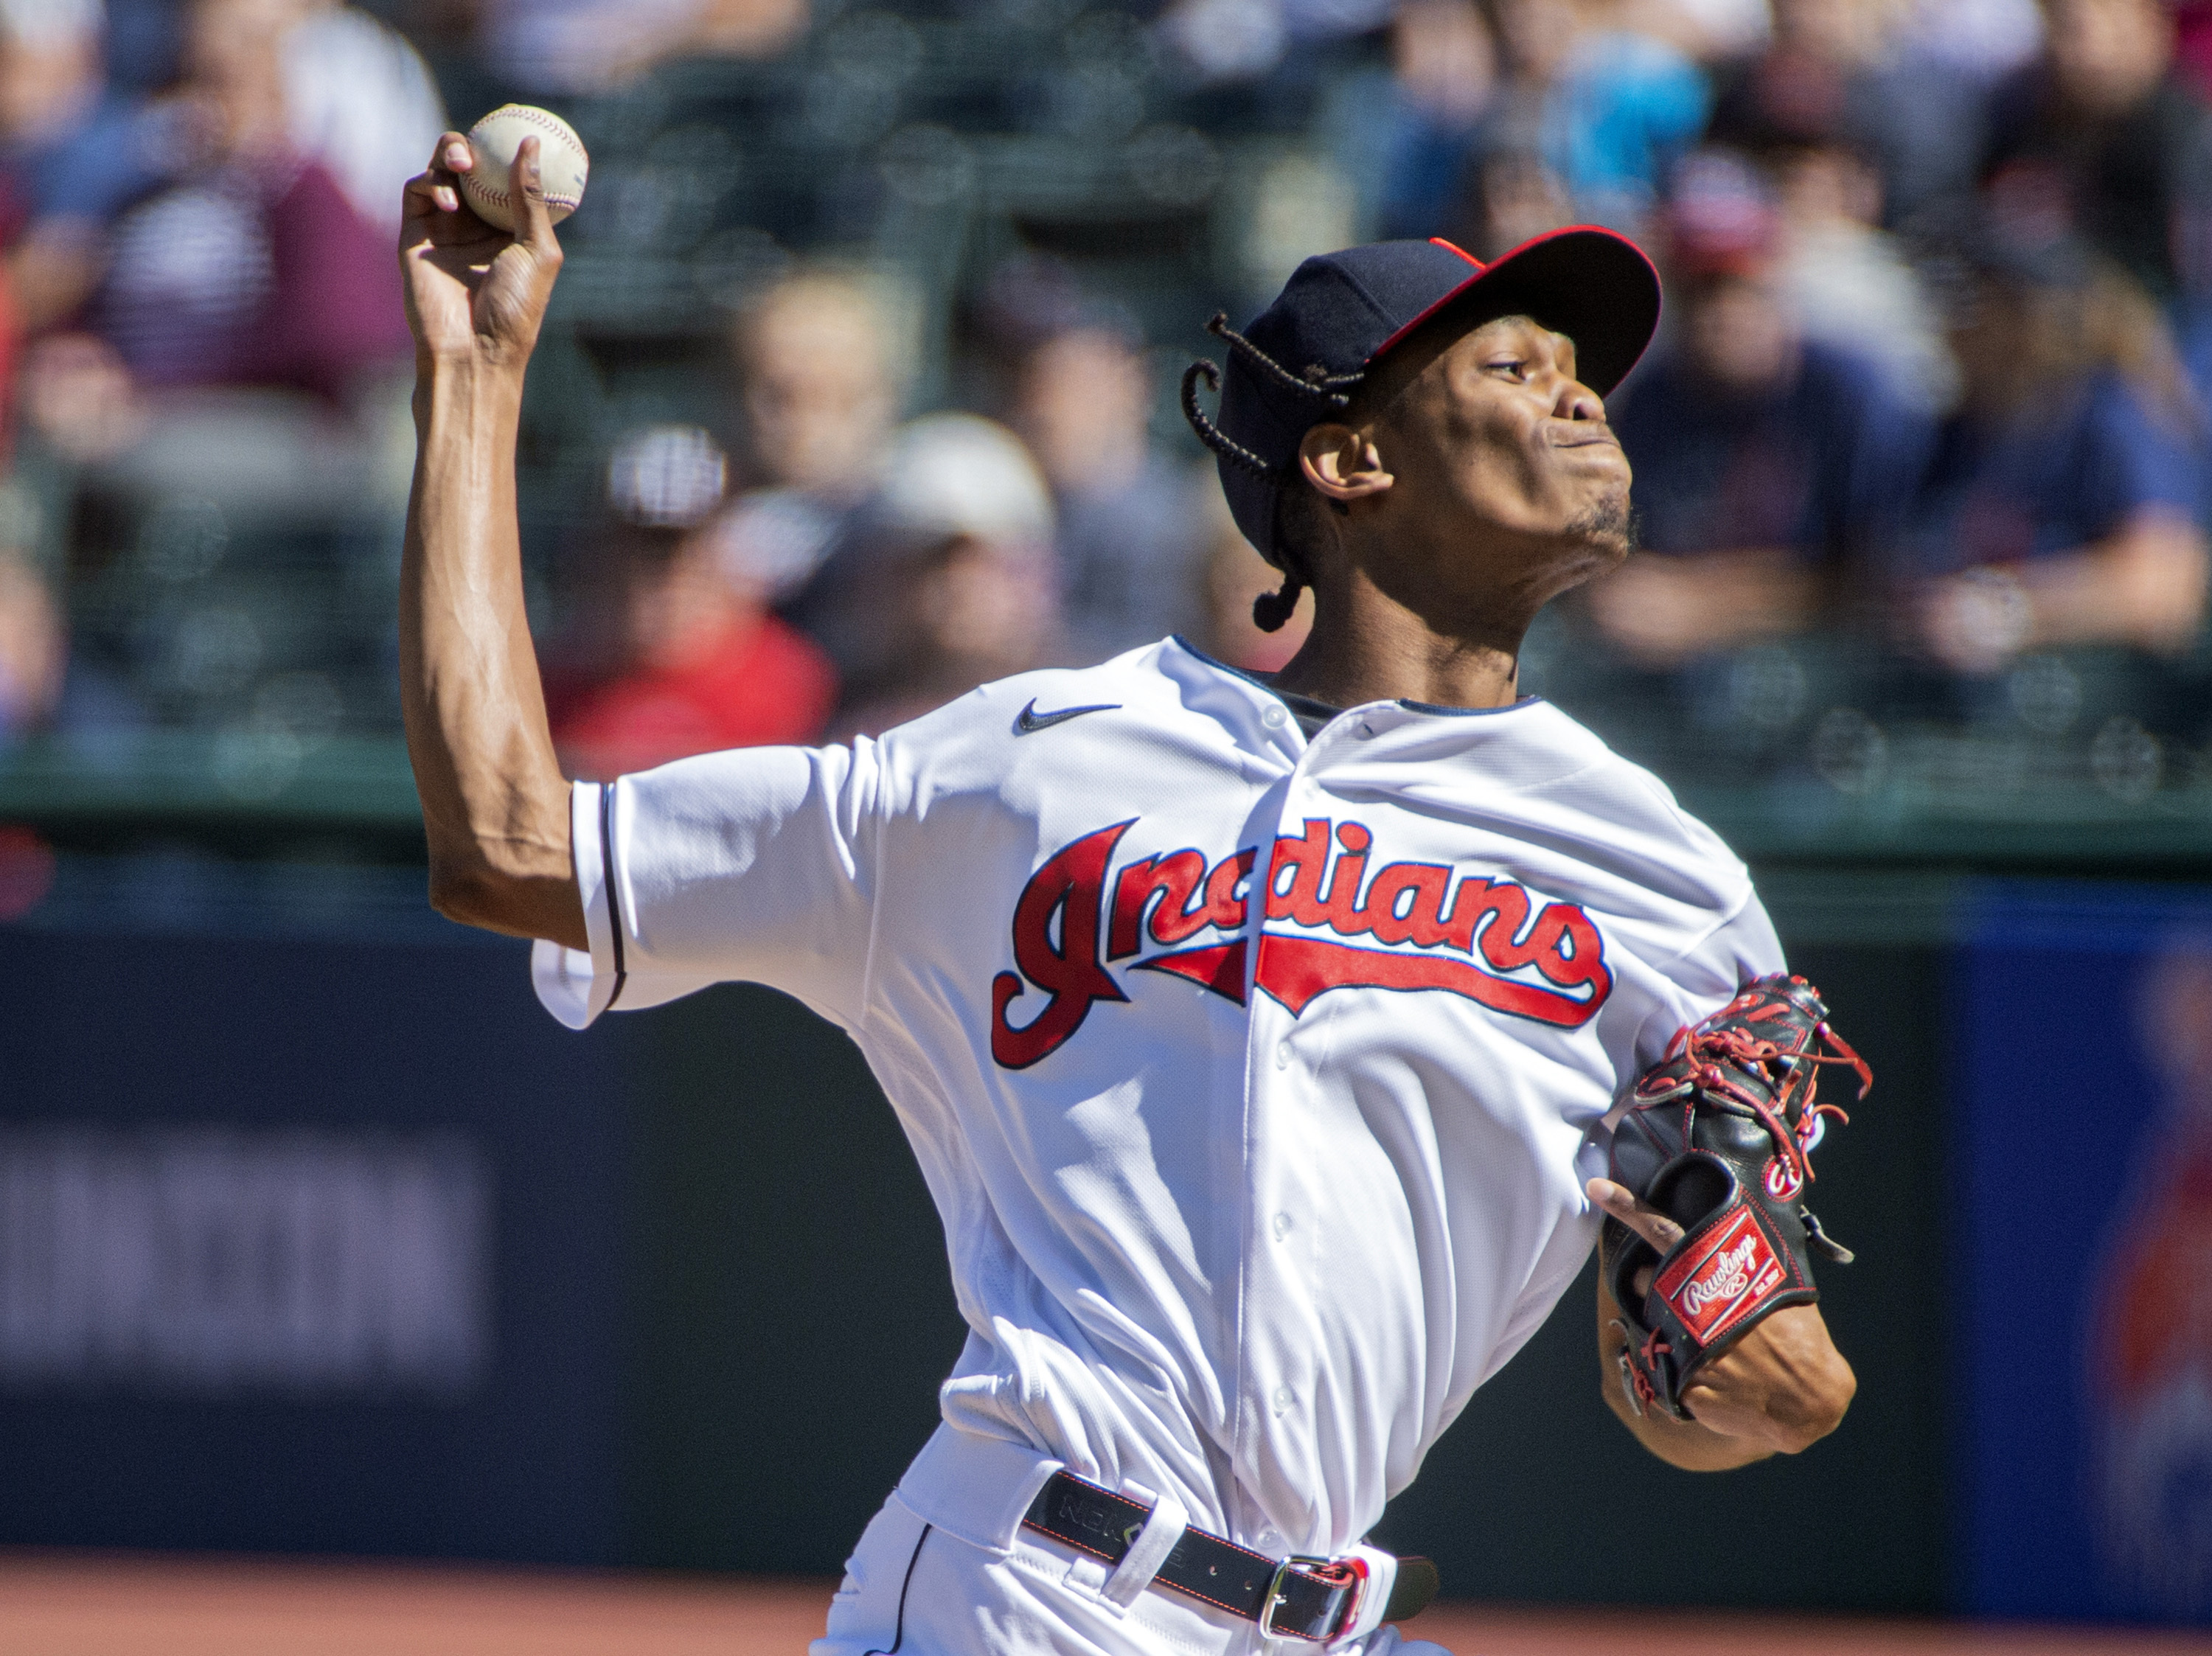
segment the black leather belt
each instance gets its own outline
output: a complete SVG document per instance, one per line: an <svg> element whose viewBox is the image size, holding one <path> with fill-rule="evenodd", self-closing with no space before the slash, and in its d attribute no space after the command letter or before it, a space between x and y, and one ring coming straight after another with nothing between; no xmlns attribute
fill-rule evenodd
<svg viewBox="0 0 2212 1656"><path fill-rule="evenodd" d="M1297 1557L1277 1561L1194 1527L1187 1528L1155 1577L1154 1585L1174 1589L1260 1624L1264 1635L1324 1642L1338 1638L1356 1611L1364 1573L1350 1562ZM1152 1508L1062 1471L1047 1481L1023 1520L1024 1526L1115 1565L1127 1555ZM1425 1557L1401 1557L1383 1621L1404 1620L1425 1608L1438 1590L1437 1571Z"/></svg>

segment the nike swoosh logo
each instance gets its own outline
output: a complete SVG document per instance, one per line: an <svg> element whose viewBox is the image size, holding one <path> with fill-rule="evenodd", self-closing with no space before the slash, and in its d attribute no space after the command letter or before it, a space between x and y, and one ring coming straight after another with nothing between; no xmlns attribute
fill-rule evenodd
<svg viewBox="0 0 2212 1656"><path fill-rule="evenodd" d="M1033 698L1018 714L1012 726L1013 732L1017 737L1032 734L1085 714L1103 711L1117 710L1121 704L1100 704L1070 707L1039 713Z"/></svg>

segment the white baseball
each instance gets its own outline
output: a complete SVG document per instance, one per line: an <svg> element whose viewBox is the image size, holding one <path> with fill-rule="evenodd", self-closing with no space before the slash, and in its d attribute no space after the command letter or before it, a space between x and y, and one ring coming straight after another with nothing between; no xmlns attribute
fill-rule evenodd
<svg viewBox="0 0 2212 1656"><path fill-rule="evenodd" d="M566 121L543 108L509 103L482 118L468 134L475 167L459 178L460 191L475 214L496 228L513 233L520 220L520 203L510 195L511 167L524 137L540 138L539 165L544 195L551 220L556 223L574 211L582 200L588 171L588 155L577 133Z"/></svg>

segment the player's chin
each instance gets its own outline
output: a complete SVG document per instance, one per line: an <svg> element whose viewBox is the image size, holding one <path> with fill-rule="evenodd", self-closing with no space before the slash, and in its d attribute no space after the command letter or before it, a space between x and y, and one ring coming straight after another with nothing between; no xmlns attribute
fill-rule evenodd
<svg viewBox="0 0 2212 1656"><path fill-rule="evenodd" d="M1624 561L1634 547L1634 519L1626 479L1617 487L1590 490L1566 525L1567 533L1600 567L1608 568Z"/></svg>

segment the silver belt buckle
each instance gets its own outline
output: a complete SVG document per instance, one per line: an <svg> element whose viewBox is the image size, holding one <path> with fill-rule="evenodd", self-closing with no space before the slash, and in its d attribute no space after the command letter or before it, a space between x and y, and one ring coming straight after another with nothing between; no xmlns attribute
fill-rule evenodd
<svg viewBox="0 0 2212 1656"><path fill-rule="evenodd" d="M1308 1642L1326 1643L1335 1635L1334 1631L1315 1635L1278 1628L1274 1623L1275 1612L1288 1601L1283 1589L1286 1578L1295 1569L1310 1570L1330 1568L1337 1561L1328 1557L1292 1555L1278 1564L1269 1585L1267 1600L1258 1623L1263 1639L1295 1639Z"/></svg>

